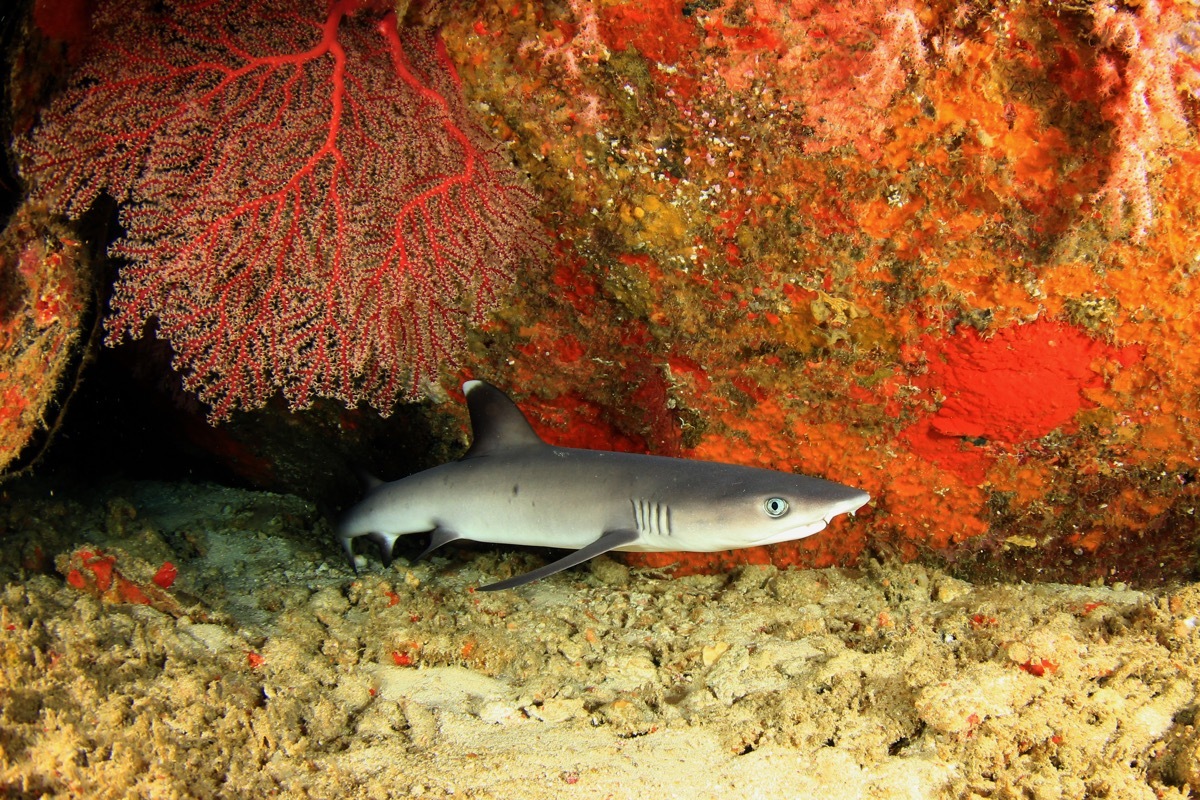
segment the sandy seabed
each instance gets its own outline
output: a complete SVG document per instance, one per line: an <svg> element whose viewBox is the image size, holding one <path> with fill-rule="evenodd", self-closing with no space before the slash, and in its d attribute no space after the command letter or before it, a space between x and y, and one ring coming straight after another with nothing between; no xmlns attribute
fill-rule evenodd
<svg viewBox="0 0 1200 800"><path fill-rule="evenodd" d="M1196 730L1200 588L1188 586L1145 592L1109 587L1016 584L972 585L923 566L871 563L859 571L744 568L731 575L674 579L628 569L611 558L510 592L476 593L472 588L542 563L538 553L462 548L419 564L400 557L386 570L375 559L357 576L344 564L321 514L298 498L203 485L130 483L69 495L30 483L8 488L0 529L0 797L634 798L1184 798L1200 787L1200 734Z"/></svg>

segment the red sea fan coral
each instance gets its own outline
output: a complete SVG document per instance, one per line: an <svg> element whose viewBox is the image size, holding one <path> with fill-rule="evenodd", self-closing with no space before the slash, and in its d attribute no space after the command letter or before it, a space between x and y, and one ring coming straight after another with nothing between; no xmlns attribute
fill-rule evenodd
<svg viewBox="0 0 1200 800"><path fill-rule="evenodd" d="M124 233L112 253L128 260L118 279L107 325L109 343L141 335L150 319L173 348L185 382L223 419L235 408L260 406L280 388L294 408L326 395L353 404L365 399L384 412L401 394L413 398L461 348L464 326L492 308L518 262L536 250L540 236L529 215L534 201L500 145L490 140L468 117L455 72L436 33L399 27L393 13L379 14L363 0L164 0L105 0L97 5L90 48L70 87L44 111L39 125L15 145L32 195L75 218L104 190L121 201Z"/></svg>

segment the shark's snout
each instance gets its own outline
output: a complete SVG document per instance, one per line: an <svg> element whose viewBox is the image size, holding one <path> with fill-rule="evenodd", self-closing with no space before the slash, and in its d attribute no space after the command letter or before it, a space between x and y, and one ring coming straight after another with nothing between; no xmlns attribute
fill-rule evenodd
<svg viewBox="0 0 1200 800"><path fill-rule="evenodd" d="M840 514L846 513L852 516L870 501L870 495L866 492L856 490L852 496L838 502L831 507L829 515L824 518L827 523Z"/></svg>

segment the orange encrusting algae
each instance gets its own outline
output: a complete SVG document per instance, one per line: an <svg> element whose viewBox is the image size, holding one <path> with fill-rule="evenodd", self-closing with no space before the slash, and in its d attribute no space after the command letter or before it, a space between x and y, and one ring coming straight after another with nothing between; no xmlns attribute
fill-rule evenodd
<svg viewBox="0 0 1200 800"><path fill-rule="evenodd" d="M45 208L28 203L15 214L0 235L0 475L15 464L52 424L63 392L69 392L74 380L72 369L80 340L86 339L85 314L92 300L90 266L83 243L64 225L53 219Z"/></svg>
<svg viewBox="0 0 1200 800"><path fill-rule="evenodd" d="M965 568L996 563L1023 576L1091 580L1127 563L1160 564L1144 581L1196 571L1173 553L1115 564L1060 557L1076 546L1118 559L1138 525L1200 541L1196 457L1200 450L1200 284L1195 275L1200 243L1200 156L1193 122L1200 107L1183 80L1194 71L1194 57L1180 50L1177 87L1165 86L1161 65L1122 50L1112 26L1134 26L1149 43L1200 25L1200 9L1167 1L1156 18L1141 9L857 1L843 4L580 0L556 8L505 1L442 29L469 92L483 102L532 176L558 244L544 277L531 276L525 296L494 319L472 371L514 390L551 440L795 470L863 487L875 498L863 512L803 541L738 554L636 556L634 561L695 571L751 562L804 565L853 564L869 551L940 558ZM1160 93L1150 101L1161 136L1128 123L1140 87Z"/></svg>

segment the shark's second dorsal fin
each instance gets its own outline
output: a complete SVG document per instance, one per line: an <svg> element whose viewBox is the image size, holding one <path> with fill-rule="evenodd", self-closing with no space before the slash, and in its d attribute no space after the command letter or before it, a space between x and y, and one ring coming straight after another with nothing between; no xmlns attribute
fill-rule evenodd
<svg viewBox="0 0 1200 800"><path fill-rule="evenodd" d="M532 428L520 410L507 395L492 385L479 380L473 380L463 383L463 390L466 396L473 433L472 444L463 459L490 455L510 449L545 444Z"/></svg>

